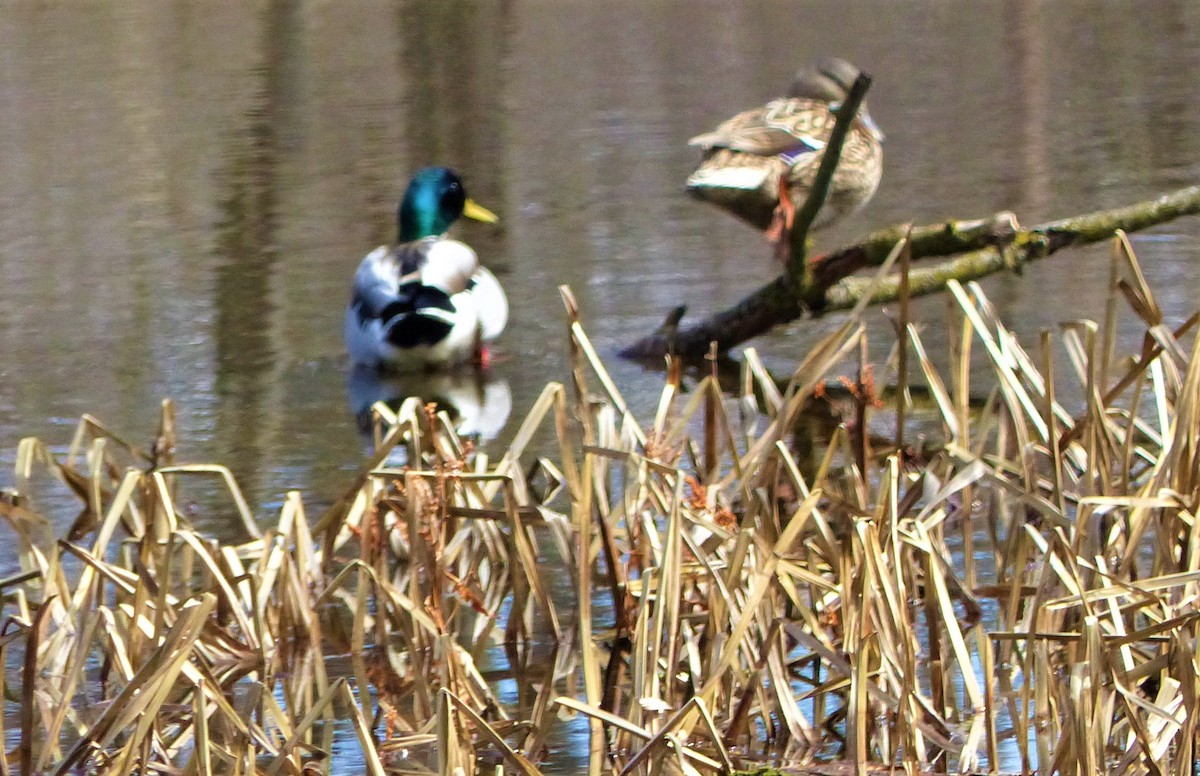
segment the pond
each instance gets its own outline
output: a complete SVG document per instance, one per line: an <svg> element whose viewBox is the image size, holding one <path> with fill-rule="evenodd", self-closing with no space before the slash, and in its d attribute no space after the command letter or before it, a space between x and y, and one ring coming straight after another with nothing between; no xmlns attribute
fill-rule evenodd
<svg viewBox="0 0 1200 776"><path fill-rule="evenodd" d="M818 248L835 248L879 226L1013 212L1026 224L1141 200L1200 180L1200 6L1192 2L858 2L372 2L131 2L82 4L12 3L0 10L0 485L9 485L17 442L31 434L64 451L79 415L89 412L132 441L150 443L163 397L177 402L181 460L224 463L234 471L258 517L270 521L288 490L299 489L314 510L334 498L365 454L354 420L340 327L351 274L367 250L394 238L395 205L413 169L445 163L461 172L473 196L501 216L499 227L467 223L458 230L506 285L513 311L487 391L493 400L486 418L502 444L548 380L567 378L565 320L557 286L572 286L588 329L630 403L645 417L657 401L662 377L614 355L682 303L697 317L732 303L779 271L761 235L682 192L697 157L687 138L782 91L795 68L827 53L847 58L873 75L870 110L887 136L881 190L863 211L817 237ZM983 284L1011 328L1027 343L1064 320L1101 317L1107 294L1107 247L1070 251ZM1171 325L1193 312L1199 290L1200 219L1184 219L1133 237L1135 247ZM837 318L800 321L754 342L769 364L786 371ZM916 318L931 323L925 344L937 353L945 300L936 296L916 304ZM236 538L240 527L199 516L204 530ZM461 383L416 390L479 396L480 387ZM892 346L880 312L876 357ZM16 558L0 553L0 573L11 572Z"/></svg>

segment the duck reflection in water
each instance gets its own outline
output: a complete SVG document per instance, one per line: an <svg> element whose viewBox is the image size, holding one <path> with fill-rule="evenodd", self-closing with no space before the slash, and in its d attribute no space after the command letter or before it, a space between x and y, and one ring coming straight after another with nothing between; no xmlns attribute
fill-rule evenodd
<svg viewBox="0 0 1200 776"><path fill-rule="evenodd" d="M383 374L372 368L355 364L349 375L347 387L349 403L360 431L369 435L372 429L372 407L378 400L395 410L408 398L415 396L426 402L436 403L439 411L447 412L460 436L486 441L496 438L503 429L512 410L512 397L508 380L487 370L464 370L460 372L397 374Z"/></svg>

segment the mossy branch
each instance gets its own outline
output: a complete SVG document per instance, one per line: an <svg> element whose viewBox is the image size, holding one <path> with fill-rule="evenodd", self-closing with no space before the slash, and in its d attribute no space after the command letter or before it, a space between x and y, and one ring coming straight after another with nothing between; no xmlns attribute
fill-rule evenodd
<svg viewBox="0 0 1200 776"><path fill-rule="evenodd" d="M943 291L949 280L968 281L1044 258L1066 247L1097 242L1111 237L1118 228L1132 233L1182 216L1200 214L1200 186L1192 186L1146 201L1119 208L1084 214L1021 229L1010 213L1001 213L985 221L955 222L913 228L912 261L934 257L954 257L929 267L913 267L910 274L910 294L915 297ZM733 305L691 325L680 325L678 321L635 342L621 352L627 358L657 360L670 351L688 359L701 359L708 351L710 342L717 342L721 353L807 312L814 316L855 306L870 286L869 279L849 277L856 270L881 264L906 227L896 226L872 234L862 243L830 253L809 265L809 290L798 295L793 280L786 272ZM878 305L896 300L899 293L899 277L890 277L876 287L870 302Z"/></svg>

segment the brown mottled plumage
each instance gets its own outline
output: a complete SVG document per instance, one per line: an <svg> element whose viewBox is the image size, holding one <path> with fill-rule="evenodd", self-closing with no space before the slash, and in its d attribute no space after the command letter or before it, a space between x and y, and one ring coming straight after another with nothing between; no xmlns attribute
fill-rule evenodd
<svg viewBox="0 0 1200 776"><path fill-rule="evenodd" d="M688 144L705 149L703 161L687 181L688 190L697 197L722 207L762 230L771 226L780 198L779 181L786 173L793 207L801 208L816 176L824 147L832 132L837 104L844 99L859 72L855 66L841 59L827 59L797 74L788 96L735 115L712 131L692 138ZM882 170L882 136L863 102L842 148L842 153L825 202L813 226L817 229L859 209L872 197L878 187Z"/></svg>

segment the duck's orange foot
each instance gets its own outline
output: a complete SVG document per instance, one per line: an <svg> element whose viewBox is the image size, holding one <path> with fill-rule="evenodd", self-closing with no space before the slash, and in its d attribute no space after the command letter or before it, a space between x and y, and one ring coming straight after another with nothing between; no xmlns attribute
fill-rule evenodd
<svg viewBox="0 0 1200 776"><path fill-rule="evenodd" d="M784 238L787 231L786 220L786 216L783 212L781 207L777 206L774 211L770 224L764 233L764 235L769 242L773 244L778 244L784 242Z"/></svg>
<svg viewBox="0 0 1200 776"><path fill-rule="evenodd" d="M790 185L786 174L782 174L779 180L779 198L773 213L771 222L765 233L766 238L780 249L776 252L786 258L786 254L781 250L787 246L794 223L796 210L795 205L790 195Z"/></svg>

